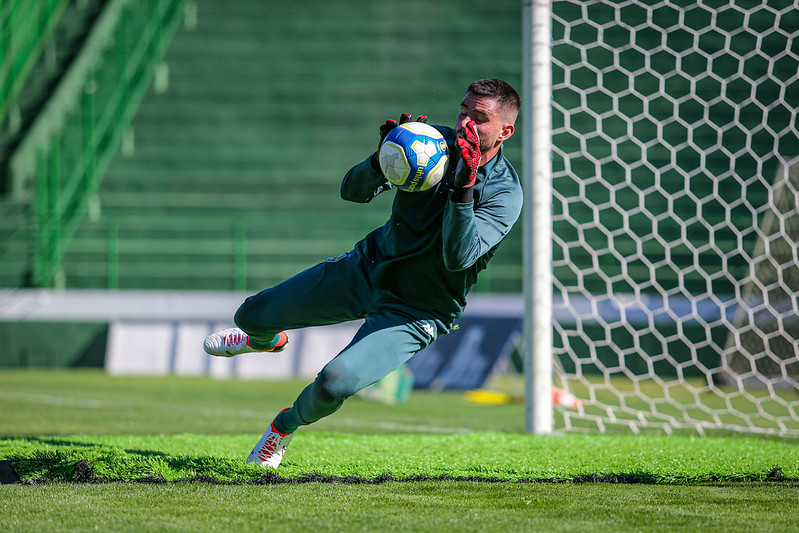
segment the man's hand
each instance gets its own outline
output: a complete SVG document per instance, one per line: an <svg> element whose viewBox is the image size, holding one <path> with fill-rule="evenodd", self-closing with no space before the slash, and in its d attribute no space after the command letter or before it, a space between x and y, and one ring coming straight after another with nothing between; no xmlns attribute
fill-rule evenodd
<svg viewBox="0 0 799 533"><path fill-rule="evenodd" d="M379 154L380 148L389 132L399 125L404 124L411 121L412 114L404 113L400 116L399 121L393 119L389 119L379 127L380 137L377 149L371 157L372 167L382 173L379 163ZM420 115L415 122L427 123L428 117L424 115Z"/></svg>
<svg viewBox="0 0 799 533"><path fill-rule="evenodd" d="M459 132L457 139L458 147L460 151L460 157L456 169L454 186L461 188L470 188L475 185L477 177L477 170L480 164L482 154L480 149L479 138L474 121L469 121L466 125L464 131Z"/></svg>

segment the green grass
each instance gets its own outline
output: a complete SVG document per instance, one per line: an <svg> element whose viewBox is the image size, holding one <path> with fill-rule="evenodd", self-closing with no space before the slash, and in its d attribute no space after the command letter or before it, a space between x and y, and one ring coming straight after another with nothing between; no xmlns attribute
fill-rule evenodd
<svg viewBox="0 0 799 533"><path fill-rule="evenodd" d="M462 394L414 391L408 403L392 406L351 398L338 413L297 433L277 476L242 461L275 413L294 399L304 382L217 381L204 378L113 378L96 371L6 371L0 371L0 459L11 463L19 477L37 483L0 486L3 529L10 531L78 531L92 529L122 531L187 531L210 530L274 531L410 530L419 531L582 531L605 530L668 531L799 531L792 509L799 507L799 446L796 439L736 436L712 437L620 434L535 436L524 433L524 406L517 404L491 406L467 404Z"/></svg>
<svg viewBox="0 0 799 533"><path fill-rule="evenodd" d="M636 483L693 483L763 481L788 478L799 481L799 446L781 442L746 439L644 436L571 435L559 437L498 433L481 433L438 435L399 434L395 435L371 435L301 431L297 433L279 471L280 479L303 480L312 474L335 478L352 477L368 481L390 479L441 478L501 480L510 482L553 480L557 481L602 480ZM79 436L0 439L0 456L10 461L21 479L60 481L83 480L94 477L108 481L166 480L174 481L210 478L229 483L281 482L270 477L264 480L264 468L242 462L258 437L249 435L213 436L180 434L151 436ZM90 473L75 467L90 464Z"/></svg>
<svg viewBox="0 0 799 533"><path fill-rule="evenodd" d="M439 532L622 531L663 532L669 531L788 532L797 530L794 508L799 504L797 487L752 485L688 486L584 484L496 484L440 481L416 483L388 483L379 485L315 484L268 486L222 486L203 484L145 485L136 484L0 486L3 531L82 531L91 530L123 532L160 531L266 531L270 532L387 531Z"/></svg>

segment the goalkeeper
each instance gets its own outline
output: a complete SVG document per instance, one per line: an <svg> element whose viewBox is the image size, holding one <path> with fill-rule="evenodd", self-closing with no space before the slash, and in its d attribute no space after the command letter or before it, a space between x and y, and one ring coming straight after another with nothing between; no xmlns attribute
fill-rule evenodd
<svg viewBox="0 0 799 533"><path fill-rule="evenodd" d="M521 101L516 90L502 80L485 79L472 82L463 97L454 127L435 126L446 138L452 162L439 184L424 192L396 192L389 221L357 243L351 251L327 260L245 300L233 318L238 327L213 333L205 339L204 348L209 354L226 357L249 352L280 352L289 343L285 330L334 324L359 319L365 319L352 341L321 370L314 381L302 391L292 406L278 413L246 461L277 467L294 432L301 426L310 424L337 411L345 399L390 373L451 328L465 308L467 293L519 216L522 208L522 191L517 174L503 154L503 142L512 136ZM341 196L346 200L363 203L392 188L379 168L376 152L346 173L341 186ZM403 114L399 121L389 120L380 127L381 142L396 124L410 121L411 115Z"/></svg>

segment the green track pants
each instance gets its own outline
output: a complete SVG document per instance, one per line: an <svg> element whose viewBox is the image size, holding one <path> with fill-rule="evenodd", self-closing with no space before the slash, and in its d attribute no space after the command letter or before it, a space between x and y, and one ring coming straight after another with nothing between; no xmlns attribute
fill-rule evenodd
<svg viewBox="0 0 799 533"><path fill-rule="evenodd" d="M337 411L345 399L387 375L431 343L441 332L443 325L438 321L421 313L379 304L381 300L369 281L370 262L357 249L336 258L331 258L245 300L235 315L235 324L250 335L253 346L267 345L277 332L307 327L329 325L364 318L364 322L350 343L321 370L314 381L303 390L290 409L281 412L275 420L276 430L291 433L300 426L310 424Z"/></svg>

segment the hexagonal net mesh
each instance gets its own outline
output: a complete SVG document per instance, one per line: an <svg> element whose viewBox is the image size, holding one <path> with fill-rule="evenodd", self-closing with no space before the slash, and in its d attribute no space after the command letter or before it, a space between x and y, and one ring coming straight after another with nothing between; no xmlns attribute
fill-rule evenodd
<svg viewBox="0 0 799 533"><path fill-rule="evenodd" d="M718 430L799 435L799 170L799 132L796 125L799 100L799 2L724 0L560 0L553 2L553 253L556 386L581 399L578 408L556 407L556 423L567 429L606 429L619 425L634 431Z"/></svg>

